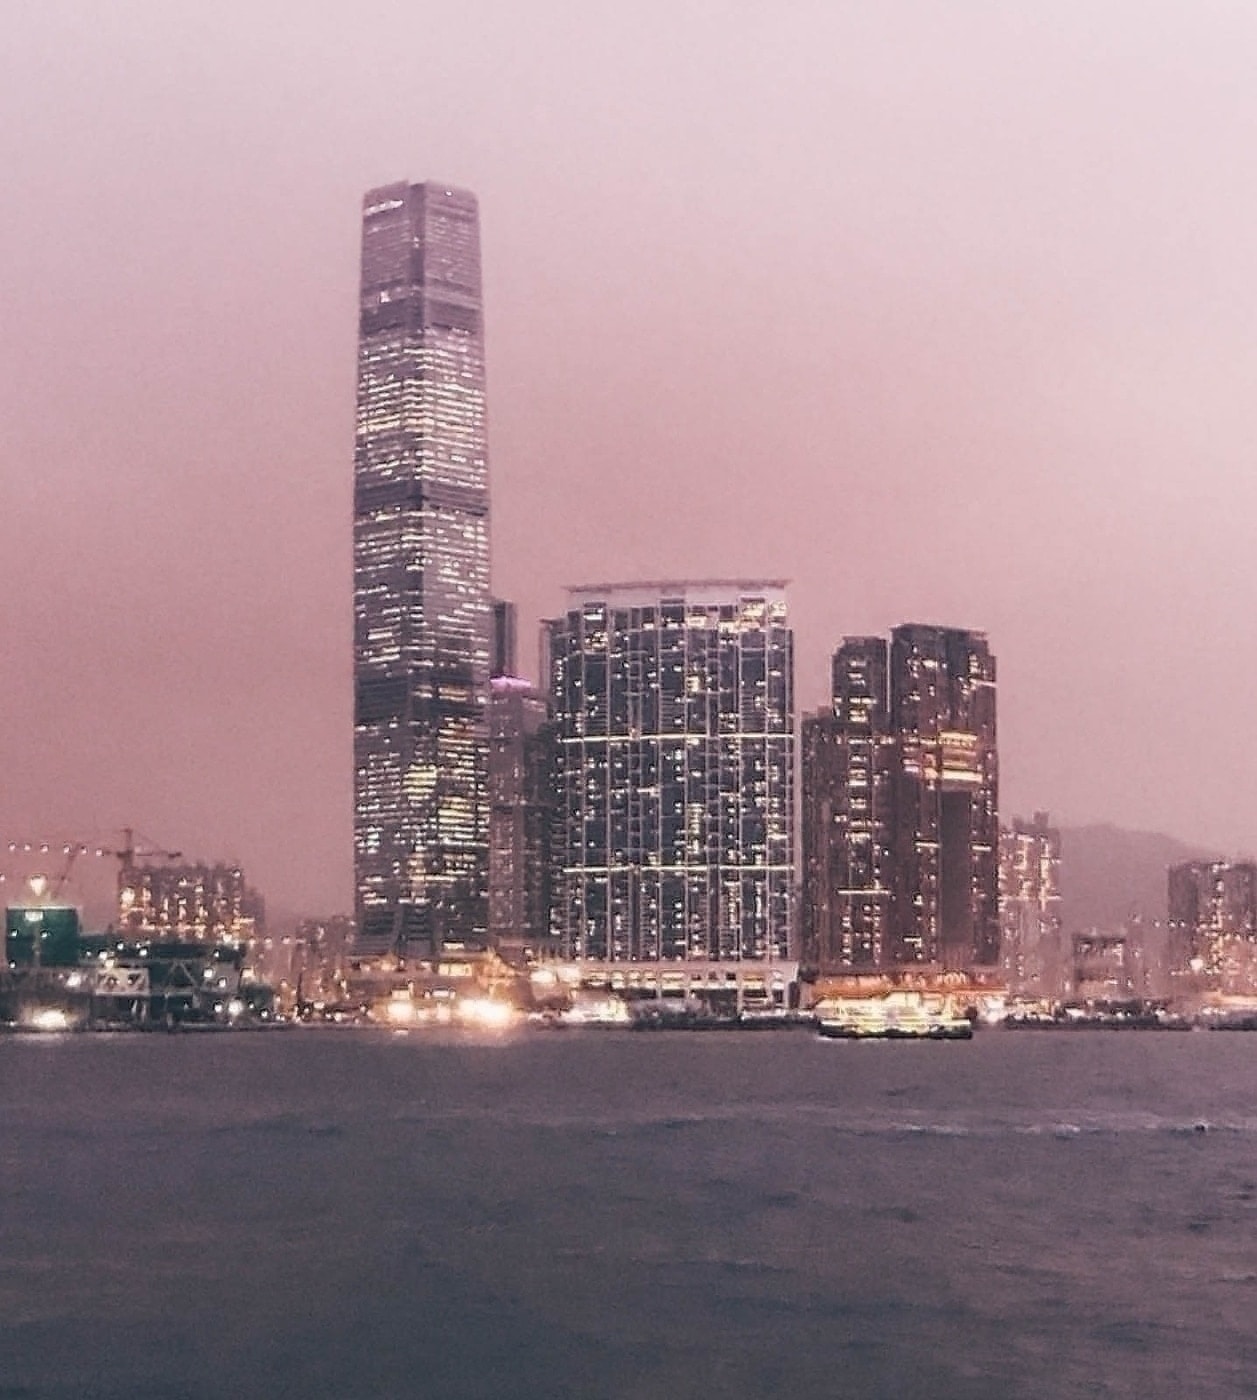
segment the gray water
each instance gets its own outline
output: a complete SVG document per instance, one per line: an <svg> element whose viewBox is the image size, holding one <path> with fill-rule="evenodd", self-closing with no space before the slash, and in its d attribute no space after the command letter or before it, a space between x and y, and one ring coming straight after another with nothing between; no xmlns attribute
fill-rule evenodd
<svg viewBox="0 0 1257 1400"><path fill-rule="evenodd" d="M283 1034L16 1037L0 1040L0 1398L67 1397L670 1397L1257 1396L1257 1034L987 1033L966 1044L850 1044L795 1034L530 1033L498 1040L327 1030Z"/></svg>

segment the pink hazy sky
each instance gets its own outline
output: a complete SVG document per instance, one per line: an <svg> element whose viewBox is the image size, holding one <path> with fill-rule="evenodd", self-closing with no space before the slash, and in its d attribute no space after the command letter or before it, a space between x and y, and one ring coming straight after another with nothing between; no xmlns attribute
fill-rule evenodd
<svg viewBox="0 0 1257 1400"><path fill-rule="evenodd" d="M359 205L363 190L397 178L451 180L480 194L485 259L495 590L519 601L523 635L563 603L563 584L612 576L788 575L801 710L824 702L828 655L841 636L913 620L986 629L999 660L1003 810L1155 828L1231 853L1255 849L1257 377L1257 8L1247 3L763 0L327 3L34 0L7 7L0 47L0 544L5 690L0 729L0 839L107 839L126 823L195 855L239 859L275 907L321 912L350 906L350 509Z"/></svg>

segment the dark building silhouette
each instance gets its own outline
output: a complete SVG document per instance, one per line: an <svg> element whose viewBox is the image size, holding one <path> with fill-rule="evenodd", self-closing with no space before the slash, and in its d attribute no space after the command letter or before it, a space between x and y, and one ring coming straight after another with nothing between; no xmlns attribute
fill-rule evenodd
<svg viewBox="0 0 1257 1400"><path fill-rule="evenodd" d="M550 943L551 827L554 817L554 740L547 701L527 681L511 676L497 676L490 682L488 779L490 804L489 927L495 946L537 950Z"/></svg>
<svg viewBox="0 0 1257 1400"><path fill-rule="evenodd" d="M1093 931L1073 934L1070 939L1071 955L1066 988L1067 998L1077 1001L1126 1001L1141 994L1141 969L1137 946L1128 933L1104 933Z"/></svg>
<svg viewBox="0 0 1257 1400"><path fill-rule="evenodd" d="M824 971L922 962L956 969L994 965L999 955L998 771L995 716L995 663L982 633L907 624L894 630L889 649L881 638L846 638L834 658L832 708L805 721L803 736L803 919L804 961Z"/></svg>
<svg viewBox="0 0 1257 1400"><path fill-rule="evenodd" d="M515 604L501 599L493 599L493 637L490 668L491 677L513 677L518 674L517 653L517 610Z"/></svg>
<svg viewBox="0 0 1257 1400"><path fill-rule="evenodd" d="M558 747L554 926L558 942L567 956L598 959L785 958L792 947L794 814L793 645L782 582L709 581L610 585L573 590L568 613L547 625L548 664Z"/></svg>
<svg viewBox="0 0 1257 1400"><path fill-rule="evenodd" d="M489 509L478 209L473 194L437 184L399 183L372 191L365 197L363 217L354 508L354 834L358 951L369 955L434 951L445 942L476 944L487 938L486 717L493 611L489 589Z"/></svg>
<svg viewBox="0 0 1257 1400"><path fill-rule="evenodd" d="M335 1002L342 998L341 982L349 965L353 948L354 920L346 915L302 919L292 932L261 937L253 946L251 964L266 982L291 994L295 1000L305 1002L320 1000Z"/></svg>

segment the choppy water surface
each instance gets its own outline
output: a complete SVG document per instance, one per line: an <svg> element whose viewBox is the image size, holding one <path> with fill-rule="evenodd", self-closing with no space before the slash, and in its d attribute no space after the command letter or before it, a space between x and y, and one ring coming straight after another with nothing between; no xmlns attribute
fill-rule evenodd
<svg viewBox="0 0 1257 1400"><path fill-rule="evenodd" d="M988 1397L1257 1395L1257 1035L988 1032L968 1044L849 1044L797 1034L539 1034L493 1041L297 1029L288 1034L0 1039L0 1397L574 1397Z"/></svg>

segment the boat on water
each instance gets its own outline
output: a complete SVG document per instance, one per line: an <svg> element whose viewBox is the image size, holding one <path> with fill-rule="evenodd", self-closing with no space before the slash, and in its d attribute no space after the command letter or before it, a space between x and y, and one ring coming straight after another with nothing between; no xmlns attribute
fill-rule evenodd
<svg viewBox="0 0 1257 1400"><path fill-rule="evenodd" d="M878 995L836 998L818 1003L813 1012L819 1036L832 1039L933 1040L970 1040L973 1035L973 1022L956 1010L948 996L907 989L892 989Z"/></svg>

